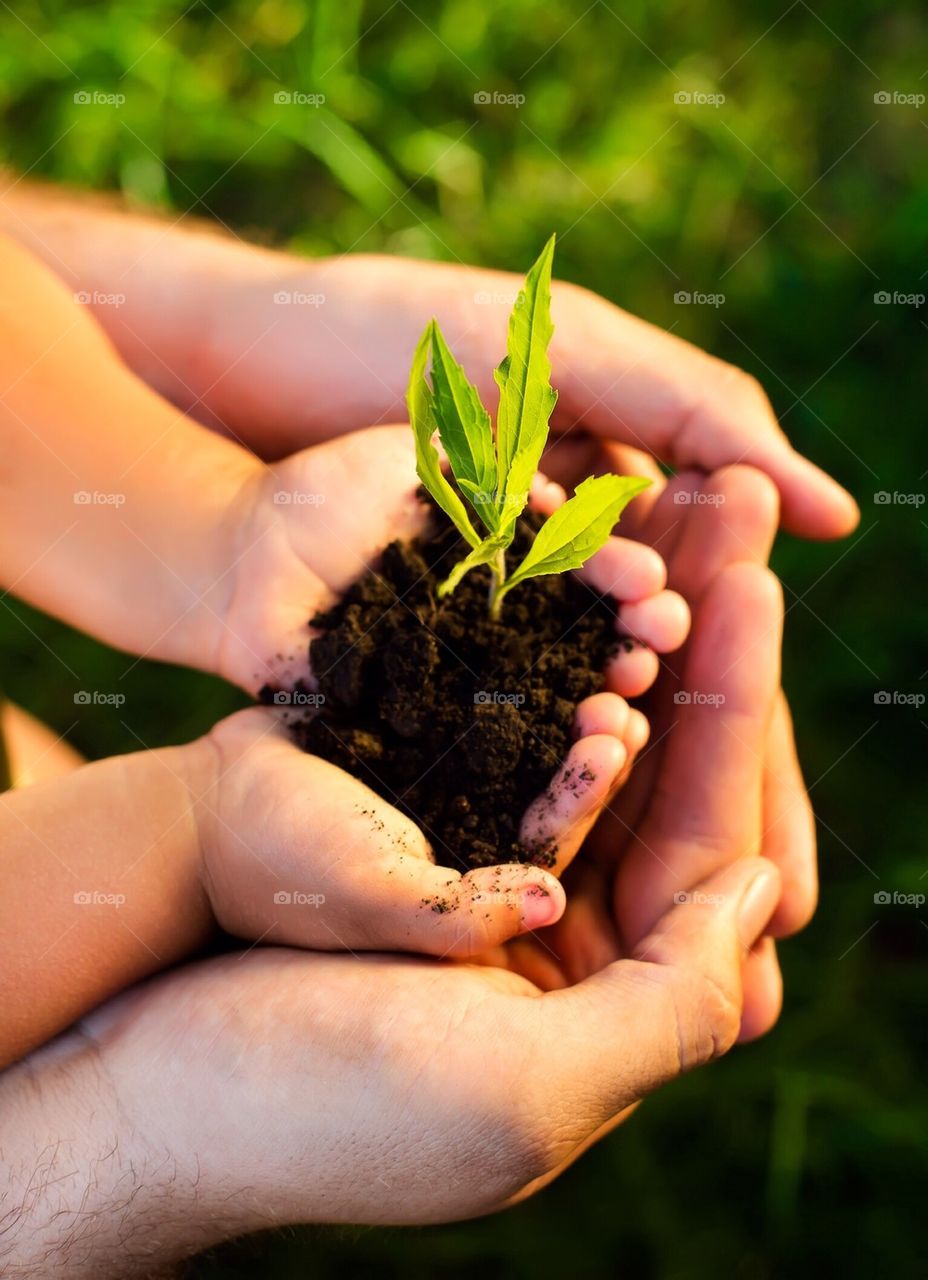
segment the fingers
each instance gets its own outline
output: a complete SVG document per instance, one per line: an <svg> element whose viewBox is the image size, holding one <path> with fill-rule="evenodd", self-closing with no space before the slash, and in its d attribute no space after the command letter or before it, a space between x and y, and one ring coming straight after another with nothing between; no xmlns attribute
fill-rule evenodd
<svg viewBox="0 0 928 1280"><path fill-rule="evenodd" d="M842 537L854 528L860 515L851 496L821 470L795 452L777 422L769 401L756 380L685 342L623 312L600 299L578 291L554 293L555 338L552 347L553 376L560 393L555 420L581 422L588 431L642 448L676 467L698 467L708 472L741 459L769 474L782 496L784 525L794 533L815 538Z"/></svg>
<svg viewBox="0 0 928 1280"><path fill-rule="evenodd" d="M434 864L426 836L411 820L356 779L331 764L296 748L279 719L268 710L253 708L222 721L211 733L220 754L219 787L199 799L215 822L209 826L204 878L217 920L235 936L326 950L396 949L463 957L559 919L565 904L564 891L552 873L528 863L484 868L464 873ZM592 739L611 742L617 751L625 751L615 739Z"/></svg>
<svg viewBox="0 0 928 1280"><path fill-rule="evenodd" d="M770 933L775 937L787 937L805 927L814 913L818 896L815 820L798 759L788 705L782 691L778 696L769 732L764 787L764 854L778 865L783 881L783 897L770 923Z"/></svg>
<svg viewBox="0 0 928 1280"><path fill-rule="evenodd" d="M663 591L649 599L634 603L622 605L619 612L619 625L622 632L659 653L673 652L685 642L690 628L690 610L684 598L674 591Z"/></svg>
<svg viewBox="0 0 928 1280"><path fill-rule="evenodd" d="M675 716L647 815L637 829L631 854L619 871L617 899L626 940L632 945L664 911L676 892L684 891L728 861L759 850L764 749L779 681L779 654L783 608L780 587L772 573L755 565L730 565L714 581L701 602L687 659L685 680L674 707Z"/></svg>
<svg viewBox="0 0 928 1280"><path fill-rule="evenodd" d="M574 718L574 731L577 739L587 738L593 735L606 734L620 740L624 738L629 720L631 711L624 699L607 692L591 695L578 704Z"/></svg>
<svg viewBox="0 0 928 1280"><path fill-rule="evenodd" d="M625 643L607 665L607 682L610 690L624 697L640 696L652 685L659 671L657 652L672 652L685 642L690 620L688 606L677 593L665 591L667 571L661 556L644 542L611 536L604 545L576 574L598 593L612 597L619 606L618 629ZM533 481L531 500L533 508L549 515L565 501L565 490L559 485L538 472Z"/></svg>
<svg viewBox="0 0 928 1280"><path fill-rule="evenodd" d="M438 957L467 957L500 945L514 937L552 924L562 915L566 902L563 888L553 874L531 864L507 864L477 869L464 874L417 859L401 858L391 866L383 865L369 876L354 905L364 916L364 945L369 948L414 951Z"/></svg>
<svg viewBox="0 0 928 1280"><path fill-rule="evenodd" d="M755 945L746 956L742 970L743 998L742 1020L738 1036L738 1043L749 1042L762 1036L771 1030L778 1020L783 1005L783 982L774 940L767 936L759 939Z"/></svg>
<svg viewBox="0 0 928 1280"><path fill-rule="evenodd" d="M673 493L673 498L690 500L675 503L676 509L687 514L671 565L671 585L692 603L699 599L713 578L727 565L737 560L767 564L777 529L779 502L776 488L766 475L748 466L731 466L714 473L692 488L687 482Z"/></svg>
<svg viewBox="0 0 928 1280"><path fill-rule="evenodd" d="M759 859L737 861L704 881L665 914L639 943L631 959L618 961L574 987L544 995L531 1009L548 1044L546 1078L553 1097L561 1079L576 1082L578 1070L597 1092L587 1124L601 1123L635 1100L681 1074L728 1051L741 1029L742 989L741 972L745 954L763 932L779 895L779 877L774 865Z"/></svg>
<svg viewBox="0 0 928 1280"><path fill-rule="evenodd" d="M708 387L708 396L689 418L673 446L682 459L712 470L740 460L768 474L781 495L783 527L797 535L819 539L842 537L853 531L859 520L859 508L849 493L828 475L793 449L776 421L766 396L754 380L730 368L720 381Z"/></svg>
<svg viewBox="0 0 928 1280"><path fill-rule="evenodd" d="M585 837L610 797L626 762L627 752L622 742L612 735L597 734L580 739L574 744L546 791L530 805L523 820L520 833L523 844L536 849L555 874L561 873L578 851Z"/></svg>
<svg viewBox="0 0 928 1280"><path fill-rule="evenodd" d="M577 572L578 576L600 594L614 597L619 602L640 602L661 592L666 585L667 571L661 556L649 546L624 538L612 536Z"/></svg>

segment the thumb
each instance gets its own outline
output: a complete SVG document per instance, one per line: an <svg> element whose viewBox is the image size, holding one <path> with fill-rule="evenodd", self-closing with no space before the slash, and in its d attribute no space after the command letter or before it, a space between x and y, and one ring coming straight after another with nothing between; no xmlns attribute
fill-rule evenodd
<svg viewBox="0 0 928 1280"><path fill-rule="evenodd" d="M528 1010L542 1022L542 1035L558 1060L548 1068L565 1081L565 1090L575 1093L578 1074L598 1088L590 1089L592 1114L586 1117L588 1124L602 1125L630 1104L688 1070L724 1054L739 1034L742 1005L741 973L743 961L775 910L780 892L777 867L762 858L741 859L692 890L676 895L676 902L635 949L632 958L615 962L577 986L545 995Z"/></svg>

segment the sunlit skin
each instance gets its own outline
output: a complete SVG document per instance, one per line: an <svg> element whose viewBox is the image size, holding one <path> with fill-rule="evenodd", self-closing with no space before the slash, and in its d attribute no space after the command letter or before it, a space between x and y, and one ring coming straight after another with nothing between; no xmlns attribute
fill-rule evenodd
<svg viewBox="0 0 928 1280"><path fill-rule="evenodd" d="M6 587L116 646L213 670L254 692L269 681L289 687L308 671L309 618L376 560L387 541L424 531L428 513L419 500L409 427L373 428L314 447L270 468L246 450L190 421L126 370L92 318L37 261L12 242L0 241L4 282L18 302L3 310L0 422L6 443L0 512L0 572ZM193 952L217 921L241 937L322 947L391 946L442 954L464 954L558 918L564 893L552 876L528 866L494 876L494 900L484 903L490 877L434 870L425 836L348 777L275 738L271 712L256 712L221 725L208 740L240 761L209 804L192 804L181 784L188 777L197 802L205 790L202 746L103 763L68 779L66 790L8 796L1 804L7 832L3 872L9 993L0 1059L6 1062L60 1029L97 1000ZM597 700L595 719L579 706L576 737L561 770L585 775L585 787L549 784L554 803L532 805L524 821L528 840L558 846L559 868L570 862L630 759L623 737L629 708L612 692ZM663 590L667 574L658 554L633 542L611 538L585 572L590 580L639 612L642 638L663 651L682 644L690 620L683 600ZM274 913L273 893L288 874L298 888L324 880L326 913ZM127 896L121 916L75 912L74 895L88 886ZM384 827L403 826L403 840L388 848L376 823L358 821L364 809L384 813ZM50 887L27 920L15 904L41 878ZM287 842L279 822L261 826L254 814L289 812L295 843ZM458 907L443 920L423 904L439 892ZM202 815L229 804L232 816L203 833ZM286 803L291 790L303 807ZM261 800L246 809L245 794Z"/></svg>
<svg viewBox="0 0 928 1280"><path fill-rule="evenodd" d="M668 1080L730 1048L742 1023L742 966L780 899L780 872L756 852L753 799L762 787L763 762L748 740L733 739L721 716L704 716L690 703L677 726L688 751L664 756L655 790L664 800L662 821L650 840L655 857L679 865L693 897L662 914L623 959L588 954L584 979L562 990L532 979L510 943L497 965L262 949L197 965L156 980L91 1015L53 1050L33 1055L28 1078L14 1068L0 1082L8 1124L3 1156L18 1168L49 1132L73 1135L52 1205L41 1197L15 1241L20 1260L63 1245L71 1201L93 1210L99 1226L90 1247L53 1253L52 1275L125 1275L130 1261L174 1258L273 1221L430 1222L494 1211L538 1189L629 1113L636 1101ZM776 627L781 605L776 582L758 565L733 565L705 592L688 654L701 679L733 693L717 633L744 626L743 641ZM741 688L739 714L758 726L769 719L776 688L776 666ZM697 886L686 878L686 864L710 843L727 865ZM744 785L749 804L742 810L718 793L719 753ZM614 931L626 928L623 903L600 897L597 905ZM94 1125L74 1127L77 1094L93 1103ZM127 1215L110 1212L134 1188ZM88 1200L86 1170L96 1169Z"/></svg>

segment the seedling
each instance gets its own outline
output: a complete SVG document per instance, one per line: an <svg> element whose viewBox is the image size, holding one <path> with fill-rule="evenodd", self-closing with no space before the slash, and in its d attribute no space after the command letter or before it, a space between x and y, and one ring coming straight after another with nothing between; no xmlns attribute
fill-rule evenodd
<svg viewBox="0 0 928 1280"><path fill-rule="evenodd" d="M527 505L530 486L542 456L557 395L550 383L551 366L546 352L554 329L550 317L550 285L555 239L553 234L528 274L510 315L506 356L494 372L500 395L495 433L480 397L449 349L435 319L427 326L416 348L411 369L407 400L415 442L418 477L441 509L447 514L471 549L438 587L438 596L450 594L469 570L487 564L491 572L489 607L491 616L498 619L503 599L512 588L530 578L578 569L605 543L625 506L651 482L647 479L606 475L584 480L572 496L545 521L521 564L507 578L506 551L515 536L517 520ZM450 464L450 478L445 474L433 438L436 432ZM486 532L477 532L473 515ZM429 356L431 383L425 376Z"/></svg>

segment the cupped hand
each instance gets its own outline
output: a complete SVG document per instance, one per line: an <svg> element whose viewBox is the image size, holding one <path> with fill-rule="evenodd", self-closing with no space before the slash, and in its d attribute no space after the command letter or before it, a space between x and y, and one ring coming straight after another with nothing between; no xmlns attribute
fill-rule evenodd
<svg viewBox="0 0 928 1280"><path fill-rule="evenodd" d="M778 895L778 875L770 863L741 860L705 883L693 904L670 909L632 954L571 989L546 994L514 973L478 966L380 955L361 958L261 949L192 966L128 994L83 1021L80 1030L112 1092L114 1108L130 1133L133 1165L157 1191L157 1158L168 1155L174 1221L183 1218L186 1196L197 1248L224 1236L287 1222L438 1223L497 1210L540 1188L617 1122L644 1094L729 1049L740 1023L742 955L765 925Z"/></svg>
<svg viewBox="0 0 928 1280"><path fill-rule="evenodd" d="M326 950L395 950L456 957L475 953L558 920L565 906L564 890L551 872L527 863L478 868L465 873L435 863L429 836L389 802L339 768L297 747L278 713L254 707L221 721L204 741L211 745L212 764L196 798L203 884L215 919L227 932L242 939ZM620 739L629 710L621 699L607 693L609 724L603 722L603 694L578 708L579 737L549 789L555 801L525 815L525 836L560 840L562 864L569 861L624 768L627 754ZM584 788L558 783L563 774L585 773L591 780ZM583 733L591 714L596 717L595 732Z"/></svg>
<svg viewBox="0 0 928 1280"><path fill-rule="evenodd" d="M214 423L221 423L265 456L276 456L364 423L392 421L402 416L406 373L415 343L429 319L436 316L449 343L488 404L496 403L492 372L504 352L509 311L522 283L518 275L466 266L359 255L307 263L282 255L229 249L212 269L198 304L202 330L190 389L198 396L194 411ZM780 491L785 526L797 534L826 538L847 535L858 521L857 505L845 490L790 446L760 385L751 376L576 286L555 282L551 301L555 332L550 354L558 397L553 429L572 430L577 423L595 436L637 447L675 467L697 467L706 471L742 461L767 473Z"/></svg>
<svg viewBox="0 0 928 1280"><path fill-rule="evenodd" d="M577 979L640 938L678 893L688 893L694 880L740 853L761 852L780 868L784 892L767 933L746 964L744 1039L763 1033L775 1022L781 1003L781 982L772 938L787 936L805 925L814 910L817 892L814 824L795 749L787 705L778 685L782 602L774 581L761 573L777 526L776 493L768 479L751 468L733 466L708 477L686 472L666 484L655 476L655 487L627 509L629 534L660 548L668 558L669 582L687 597L694 609L694 627L686 650L663 660L660 676L643 704L652 726L651 743L587 842L582 865L573 868L566 915L557 930L538 939L539 947L515 946L512 958L550 986ZM665 844L667 779L700 771L709 751L716 761L717 780L703 808L694 794L681 817L698 825L716 822L708 806L714 796L724 798L728 816L727 839L708 844L702 860L693 857L692 843L678 856ZM617 449L597 461L593 445L578 459L560 447L561 459L548 458L548 468L567 478L572 469L647 467L646 459Z"/></svg>
<svg viewBox="0 0 928 1280"><path fill-rule="evenodd" d="M309 617L328 606L367 568L375 564L384 546L394 538L408 539L425 530L428 510L418 499L412 434L407 427L382 427L355 433L302 452L257 474L254 483L241 489L242 508L231 522L240 531L228 608L219 628L217 669L229 678L255 691L266 685L285 690L314 678L308 663ZM579 706L575 722L577 739L545 794L526 813L522 832L528 844L558 846L557 871L570 861L629 761L625 740L629 709L619 695L607 691ZM648 546L613 536L579 573L596 591L613 596L617 605L617 630L624 633L634 626L641 654L670 651L684 642L689 623L688 609L679 594L664 589L666 574L661 557ZM559 488L540 481L535 487L536 496ZM394 607L407 608L401 596Z"/></svg>

